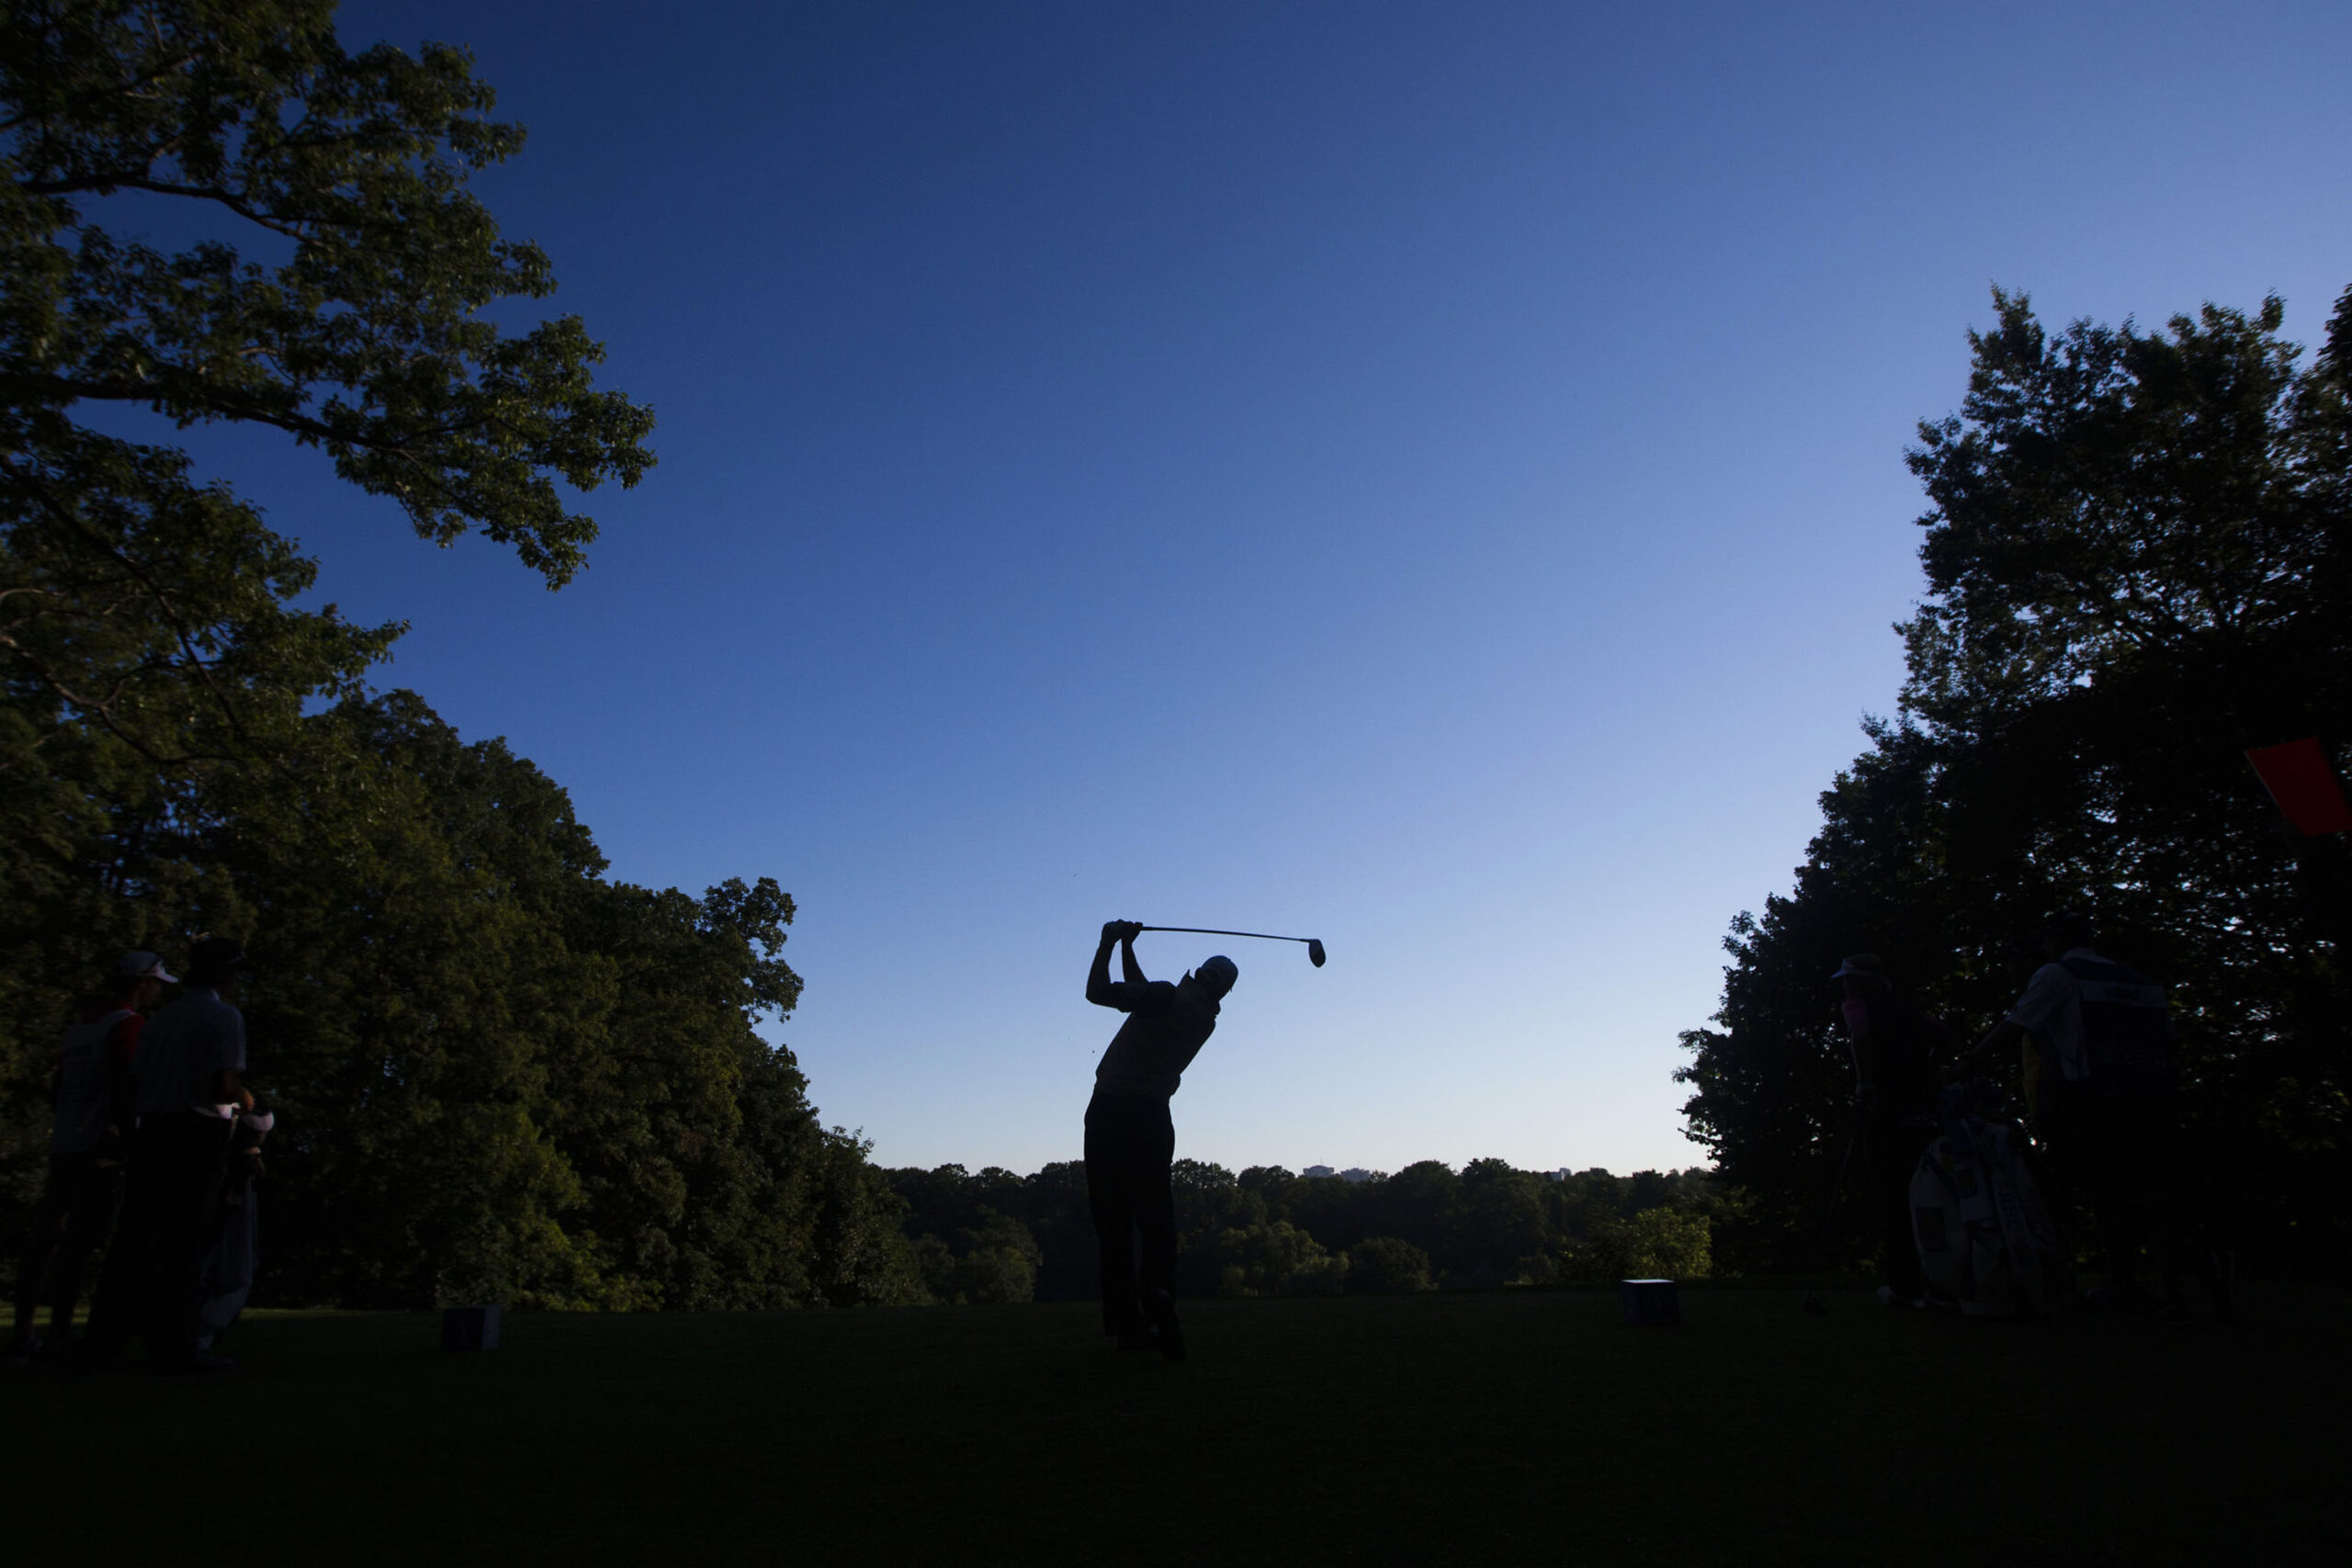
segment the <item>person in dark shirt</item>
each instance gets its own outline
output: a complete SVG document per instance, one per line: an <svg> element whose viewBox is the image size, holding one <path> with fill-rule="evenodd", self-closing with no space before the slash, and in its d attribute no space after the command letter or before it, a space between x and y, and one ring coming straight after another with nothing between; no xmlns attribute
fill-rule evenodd
<svg viewBox="0 0 2352 1568"><path fill-rule="evenodd" d="M1856 1073L1855 1100L1868 1150L1871 1186L1880 1233L1882 1282L1877 1292L1883 1305L1924 1307L1929 1303L1912 1230L1909 1192L1912 1177L1933 1131L1924 1122L1935 1098L1938 1061L1952 1053L1953 1038L1947 1028L1894 990L1879 957L1865 953L1848 957L1831 978L1843 983L1845 994L1841 1008Z"/></svg>
<svg viewBox="0 0 2352 1568"><path fill-rule="evenodd" d="M1222 1000L1238 977L1238 967L1224 955L1211 956L1177 984L1149 981L1142 972L1132 945L1142 928L1132 921L1106 922L1086 984L1086 999L1128 1015L1097 1066L1095 1089L1085 1116L1085 1162L1089 1203L1100 1247L1103 1329L1125 1348L1158 1348L1168 1359L1182 1359L1186 1349L1172 1305L1177 1237L1171 1172L1175 1135L1168 1104L1187 1068L1216 1028ZM1114 945L1120 953L1124 979L1112 981L1108 963Z"/></svg>
<svg viewBox="0 0 2352 1568"><path fill-rule="evenodd" d="M240 943L209 936L194 943L184 996L158 1013L141 1043L133 1107L140 1120L130 1141L122 1217L105 1265L78 1365L87 1371L104 1368L119 1359L134 1331L145 1339L151 1364L161 1372L224 1371L233 1362L196 1347L200 1269L224 1183L236 1116L254 1105L240 1078L246 1064L243 1020L234 999L250 969Z"/></svg>
<svg viewBox="0 0 2352 1568"><path fill-rule="evenodd" d="M142 951L128 953L67 1032L54 1079L55 1115L47 1182L31 1221L16 1282L13 1336L4 1359L27 1359L43 1354L63 1358L68 1352L84 1264L106 1242L119 1206L126 1141L131 1126L130 1100L134 1066L147 1010L166 984L177 982L154 953ZM50 1332L45 1343L35 1331L35 1318L44 1298L51 1307Z"/></svg>
<svg viewBox="0 0 2352 1568"><path fill-rule="evenodd" d="M2165 991L2149 977L2098 953L2092 922L2077 912L2050 915L2039 933L2043 964L2010 1011L1968 1055L1971 1066L2022 1044L2024 1077L2047 1189L2061 1210L2080 1205L2091 1222L2109 1278L2088 1300L2140 1303L2139 1261L2143 1251L2152 1256L2160 1275L2154 1305L2165 1315L2183 1316L2171 1231L2173 1148L2179 1136L2174 1095L2177 1042ZM2222 1314L2229 1311L2227 1282L2208 1277Z"/></svg>

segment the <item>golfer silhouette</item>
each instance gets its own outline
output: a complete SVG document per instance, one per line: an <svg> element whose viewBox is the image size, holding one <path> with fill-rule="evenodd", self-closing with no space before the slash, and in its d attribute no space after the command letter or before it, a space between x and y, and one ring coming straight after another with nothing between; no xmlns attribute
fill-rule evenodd
<svg viewBox="0 0 2352 1568"><path fill-rule="evenodd" d="M1176 984L1146 978L1132 946L1142 927L1134 921L1115 920L1104 924L1085 988L1088 1001L1127 1014L1097 1066L1094 1092L1086 1111L1084 1154L1089 1202L1100 1250L1103 1328L1125 1349L1158 1348L1170 1361L1187 1353L1173 1305L1177 1232L1171 1177L1174 1134L1169 1105L1182 1075L1216 1028L1222 999L1238 976L1230 958L1212 955ZM1108 963L1114 945L1120 952L1124 979L1111 980Z"/></svg>

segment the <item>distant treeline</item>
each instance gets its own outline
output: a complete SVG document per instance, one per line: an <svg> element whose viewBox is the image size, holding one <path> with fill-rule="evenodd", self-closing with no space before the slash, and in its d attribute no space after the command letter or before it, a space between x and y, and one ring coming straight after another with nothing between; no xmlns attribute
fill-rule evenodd
<svg viewBox="0 0 2352 1568"><path fill-rule="evenodd" d="M1958 415L1923 425L1910 461L1928 494L1921 549L1928 595L1902 627L1909 672L1896 716L1867 726L1868 746L1821 797L1826 819L1789 891L1733 922L1723 1003L1711 1026L1686 1033L1690 1128L1751 1202L1724 1244L1755 1265L1804 1257L1807 1213L1834 1172L1850 1117L1852 1078L1828 976L1845 953L1876 951L1899 983L1972 1040L2004 1015L2038 959L2018 949L2052 910L2075 908L2095 920L2100 951L2169 985L2182 1037L2181 1133L2129 1156L2171 1174L2177 1235L2239 1252L2250 1269L2341 1273L2352 1253L2352 861L2342 833L2308 838L2287 828L2245 760L2246 750L2314 737L2341 770L2352 735L2352 290L2346 291L2312 353L2285 339L2280 300L2249 313L2211 306L2152 332L2081 323L2048 332L2019 296L1996 294Z"/></svg>
<svg viewBox="0 0 2352 1568"><path fill-rule="evenodd" d="M1599 1168L1559 1178L1483 1158L1456 1169L1431 1160L1362 1179L1298 1176L1280 1167L1250 1167L1237 1175L1215 1164L1180 1158L1176 1164L1180 1292L1229 1297L1385 1292L1613 1279L1634 1271L1689 1278L1711 1273L1710 1229L1731 1203L1701 1169L1615 1176ZM888 1170L888 1184L908 1205L905 1224L927 1295L949 1303L1083 1300L1096 1296L1097 1249L1088 1212L1083 1164L1064 1161L1024 1177L994 1167L974 1173L958 1165Z"/></svg>

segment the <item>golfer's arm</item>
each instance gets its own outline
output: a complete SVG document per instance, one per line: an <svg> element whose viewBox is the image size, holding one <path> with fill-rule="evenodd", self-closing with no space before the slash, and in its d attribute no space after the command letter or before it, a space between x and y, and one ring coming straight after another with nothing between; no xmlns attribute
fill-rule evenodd
<svg viewBox="0 0 2352 1568"><path fill-rule="evenodd" d="M1122 942L1120 951L1124 977L1130 986L1141 987L1148 983L1147 978L1133 950L1132 938Z"/></svg>
<svg viewBox="0 0 2352 1568"><path fill-rule="evenodd" d="M1109 974L1109 960L1114 943L1107 938L1099 945L1089 974L1086 989L1086 1000L1095 1005L1115 1008L1118 1004L1111 989L1112 984Z"/></svg>

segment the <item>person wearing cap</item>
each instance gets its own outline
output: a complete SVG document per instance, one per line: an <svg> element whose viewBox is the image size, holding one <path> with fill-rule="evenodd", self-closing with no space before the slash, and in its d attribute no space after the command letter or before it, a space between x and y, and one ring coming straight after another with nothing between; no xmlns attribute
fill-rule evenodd
<svg viewBox="0 0 2352 1568"><path fill-rule="evenodd" d="M1104 925L1085 989L1088 1001L1128 1015L1097 1065L1094 1092L1086 1111L1084 1153L1089 1204L1099 1244L1103 1328L1125 1348L1159 1348L1168 1359L1180 1359L1186 1351L1173 1307L1177 1234L1172 1179L1174 1133L1169 1107L1181 1077L1216 1028L1222 1001L1238 976L1230 958L1212 955L1176 984L1146 978L1132 946L1142 926L1118 919ZM1109 959L1114 945L1120 953L1124 980L1110 979Z"/></svg>
<svg viewBox="0 0 2352 1568"><path fill-rule="evenodd" d="M224 1369L228 1360L198 1349L196 1315L203 1256L220 1204L235 1118L254 1103L239 1078L246 1065L243 1020L233 1000L249 970L241 945L227 938L204 938L194 944L184 995L156 1015L147 1031L137 1063L136 1126L130 1144L122 1218L101 1278L81 1364L99 1368L117 1359L135 1330L145 1340L151 1363L160 1371L191 1371Z"/></svg>
<svg viewBox="0 0 2352 1568"><path fill-rule="evenodd" d="M2174 1139L2175 1033L2164 989L2146 976L2096 952L2093 922L2076 912L2049 916L2038 936L2044 962L2006 1017L1969 1053L1964 1065L1972 1072L1995 1055L2021 1044L2024 1087L2038 1145L2048 1154L2044 1175L2054 1202L2086 1209L2109 1272L2109 1281L2093 1298L2126 1302L2138 1298L2137 1262L2143 1247L2154 1253L2160 1273L2158 1307L2179 1312L2169 1231L2171 1147ZM2216 1289L2217 1304L2227 1313L2226 1293Z"/></svg>
<svg viewBox="0 0 2352 1568"><path fill-rule="evenodd" d="M1879 1233L1882 1279L1877 1293L1883 1305L1924 1307L1929 1303L1912 1229L1909 1193L1912 1176L1931 1135L1924 1119L1933 1104L1937 1060L1951 1055L1951 1032L1894 989L1879 957L1863 953L1847 958L1831 977L1845 988L1841 1010L1856 1074L1855 1103L1868 1153L1870 1182Z"/></svg>
<svg viewBox="0 0 2352 1568"><path fill-rule="evenodd" d="M43 1353L62 1356L70 1344L83 1268L92 1251L104 1245L119 1206L126 1141L132 1121L130 1103L133 1068L148 1009L167 983L176 983L155 953L137 950L123 956L67 1031L52 1084L55 1110L48 1178L32 1219L17 1280L12 1337L6 1358L23 1360ZM47 1344L35 1332L35 1318L44 1296L51 1309Z"/></svg>

